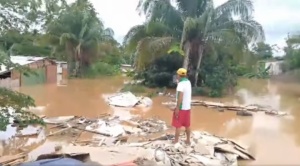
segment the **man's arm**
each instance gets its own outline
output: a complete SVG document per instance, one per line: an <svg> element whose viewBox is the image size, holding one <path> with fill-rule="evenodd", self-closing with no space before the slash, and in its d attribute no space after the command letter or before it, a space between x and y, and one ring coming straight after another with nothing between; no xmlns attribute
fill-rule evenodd
<svg viewBox="0 0 300 166"><path fill-rule="evenodd" d="M176 109L179 110L181 105L183 101L183 88L181 84L179 83L176 89L176 90L178 94L177 98Z"/></svg>
<svg viewBox="0 0 300 166"><path fill-rule="evenodd" d="M182 103L183 99L183 92L179 91L178 92L178 96L176 108L179 110L180 110L180 107Z"/></svg>

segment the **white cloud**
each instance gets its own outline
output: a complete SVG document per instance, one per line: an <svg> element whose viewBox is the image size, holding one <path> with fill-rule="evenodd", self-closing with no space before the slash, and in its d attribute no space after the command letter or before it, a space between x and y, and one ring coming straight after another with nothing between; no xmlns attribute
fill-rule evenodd
<svg viewBox="0 0 300 166"><path fill-rule="evenodd" d="M295 32L298 28L300 31L300 9L300 0L255 0L254 4L255 6L255 11L254 16L257 21L262 24L265 30L266 36L266 41L271 44L277 44L282 47L286 44L285 43L284 39L288 33ZM107 27L114 29L116 38L121 41L124 36L132 26L143 23L144 19L137 14L136 7L139 0L91 0L95 7L97 11ZM215 4L219 5L225 2L227 0L215 0Z"/></svg>

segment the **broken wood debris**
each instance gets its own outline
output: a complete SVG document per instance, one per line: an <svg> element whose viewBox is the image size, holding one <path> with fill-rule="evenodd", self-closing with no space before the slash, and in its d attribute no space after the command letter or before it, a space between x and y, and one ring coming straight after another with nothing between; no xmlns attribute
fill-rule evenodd
<svg viewBox="0 0 300 166"><path fill-rule="evenodd" d="M116 146L119 144L123 144L128 141L129 137L136 137L143 136L160 132L164 131L168 128L165 122L155 118L141 119L143 118L133 118L129 120L120 120L120 118L116 116L111 116L107 113L105 116L101 116L101 118L95 119L90 119L82 117L70 117L66 120L62 121L59 124L57 119L67 119L59 117L55 118L54 117L50 118L45 117L46 124L55 124L56 131L51 132L52 127L48 128L50 131L47 137L48 137L60 134L65 134L66 131L70 132L72 131L76 133L74 137L73 145L79 145L84 146L88 145L93 146ZM92 133L94 138L87 141L83 141L79 139L79 135L83 132Z"/></svg>
<svg viewBox="0 0 300 166"><path fill-rule="evenodd" d="M22 153L20 154L14 155L4 156L0 157L0 165L3 166L13 166L18 165L26 161L26 159L27 155Z"/></svg>
<svg viewBox="0 0 300 166"><path fill-rule="evenodd" d="M86 118L80 117L73 118L68 121L61 122L65 125L61 125L63 129L76 130L76 128L84 129L91 125L90 130L85 130L85 132L95 133L92 131L101 131L100 137L95 137L84 140L76 139L71 143L75 146L97 147L106 146L102 148L113 148L113 150L118 152L118 149L135 148L145 149L145 151L153 151L152 158L146 157L141 154L135 162L138 163L149 163L159 165L168 165L172 166L183 165L194 165L198 166L203 165L224 165L232 166L237 165L238 159L249 160L253 160L255 159L249 152L247 147L234 140L216 136L205 132L194 131L191 138L192 144L187 146L184 142L186 135L180 135L180 142L175 145L171 143L175 136L171 134L158 134L167 128L165 122L154 118L147 119L137 118L132 119L125 122L120 120L116 117L107 116L101 119L91 120ZM129 127L138 128L140 132L127 132L124 127L122 134L110 134L105 136L101 133L107 133L108 129L115 130L114 126L118 125L122 127L124 122ZM139 137L145 135L150 135L142 142L136 142L130 143L129 138L133 135ZM4 162L10 164L22 161L18 158ZM143 127L156 128L156 130L151 130L143 131ZM45 159L46 154L38 159ZM58 132L54 132L51 134L58 134L62 131ZM53 158L58 155L50 154ZM83 130L77 130L78 134ZM155 137L149 137L155 134ZM48 118L48 122L52 123ZM118 130L117 133L121 133ZM58 153L59 150L55 151Z"/></svg>
<svg viewBox="0 0 300 166"><path fill-rule="evenodd" d="M192 137L193 142L191 146L184 144L185 136L181 136L181 141L174 146L171 142L171 140L166 140L166 135L161 136L161 139L157 138L157 139L147 143L136 144L136 146L141 146L145 148L154 150L154 156L152 161L155 161L157 165L168 165L172 166L183 165L195 165L200 166L205 165L223 165L230 166L237 165L238 159L249 160L255 160L255 158L248 152L247 148L240 144L232 140L220 137L215 136L205 132L197 132L193 132ZM144 162L146 158L140 158L134 163L140 163L142 159Z"/></svg>
<svg viewBox="0 0 300 166"><path fill-rule="evenodd" d="M196 100L192 100L192 106L202 106L210 108L216 109L223 112L224 110L237 111L237 115L244 116L252 116L252 113L250 112L263 112L268 115L279 116L284 116L288 113L277 110L275 110L269 107L257 105L236 105L232 104L232 105L219 102L215 102ZM171 107L176 104L173 102L165 102L161 104Z"/></svg>

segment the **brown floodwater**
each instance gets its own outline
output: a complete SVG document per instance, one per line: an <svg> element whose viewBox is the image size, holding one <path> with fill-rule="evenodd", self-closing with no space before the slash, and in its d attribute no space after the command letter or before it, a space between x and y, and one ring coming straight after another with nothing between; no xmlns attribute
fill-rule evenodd
<svg viewBox="0 0 300 166"><path fill-rule="evenodd" d="M257 104L269 106L275 109L288 112L290 115L286 117L275 117L266 115L262 113L255 114L253 117L239 117L233 112L228 111L222 112L202 107L192 107L192 128L196 130L204 130L214 134L239 140L250 146L250 148L256 157L256 161L250 162L245 162L246 165L261 165L265 164L272 165L300 165L300 123L300 83L288 83L272 82L268 80L240 80L236 94L225 98L215 99L204 98L198 97L198 98L212 101L233 102L244 104ZM104 78L96 80L69 80L67 86L60 86L48 85L29 87L25 87L19 90L33 97L36 101L36 105L40 107L44 106L46 109L38 109L33 112L41 115L45 115L49 117L74 115L78 116L95 117L107 112L124 117L133 114L138 114L147 117L151 117L156 116L170 123L171 117L171 111L160 103L170 100L166 97L154 97L152 108L146 109L137 109L129 111L114 110L105 103L103 96L114 93L120 89L124 82L124 78L120 77L114 78Z"/></svg>

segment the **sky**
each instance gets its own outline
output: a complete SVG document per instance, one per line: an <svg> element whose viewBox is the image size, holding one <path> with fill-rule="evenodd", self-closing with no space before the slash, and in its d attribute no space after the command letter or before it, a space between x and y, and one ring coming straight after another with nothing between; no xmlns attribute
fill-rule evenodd
<svg viewBox="0 0 300 166"><path fill-rule="evenodd" d="M254 0L254 4L255 8L254 15L255 20L259 22L263 27L265 31L266 38L266 42L272 45L276 44L282 49L285 45L285 39L288 33L300 32L300 0ZM144 23L144 18L135 10L139 0L91 0L100 16L106 27L109 27L113 29L115 33L115 37L120 43L130 28L136 25ZM225 0L214 0L216 6L217 6L227 1ZM276 54L282 54L282 51L281 51Z"/></svg>

